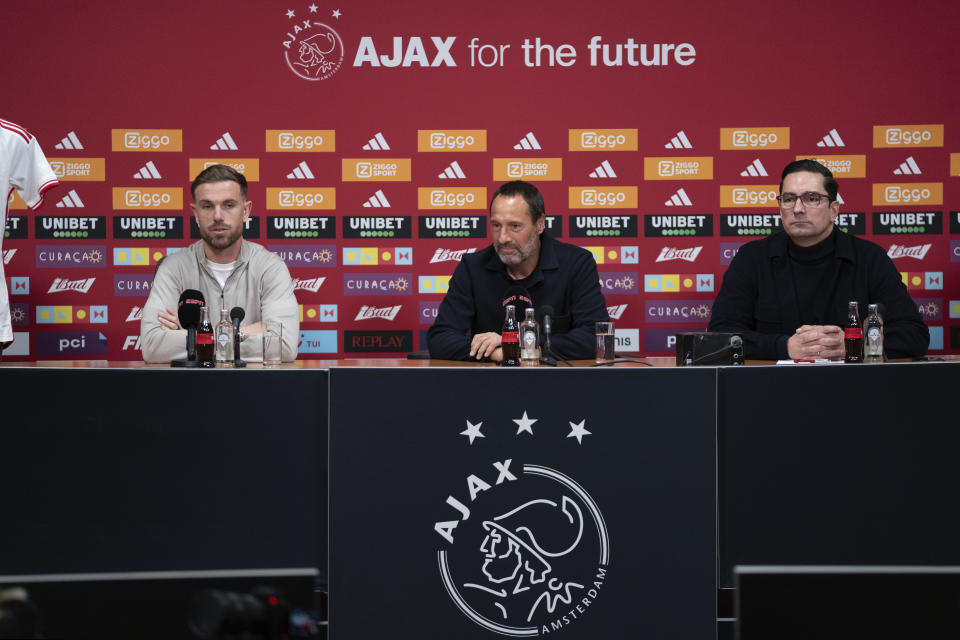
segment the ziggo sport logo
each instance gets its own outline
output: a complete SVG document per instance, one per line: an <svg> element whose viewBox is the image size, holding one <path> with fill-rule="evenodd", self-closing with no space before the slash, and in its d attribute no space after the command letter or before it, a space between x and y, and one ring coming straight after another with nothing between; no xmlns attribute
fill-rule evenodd
<svg viewBox="0 0 960 640"><path fill-rule="evenodd" d="M732 201L734 204L747 205L763 205L776 202L777 192L772 190L767 191L742 188L734 188L732 191Z"/></svg>

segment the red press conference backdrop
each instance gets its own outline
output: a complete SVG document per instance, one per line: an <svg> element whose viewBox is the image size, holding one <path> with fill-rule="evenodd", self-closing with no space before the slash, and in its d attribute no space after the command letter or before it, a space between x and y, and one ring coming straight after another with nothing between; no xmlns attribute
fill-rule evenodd
<svg viewBox="0 0 960 640"><path fill-rule="evenodd" d="M426 347L423 338L459 257L488 244L486 201L498 183L518 177L536 182L546 196L550 233L594 252L622 351L669 355L675 331L704 329L726 266L741 244L779 226L774 197L781 167L798 156L823 159L840 179L841 226L888 249L931 329L931 354L960 351L960 123L956 31L960 10L955 2L904 3L768 2L377 2L371 1L77 2L11 3L0 26L5 82L1 116L35 133L62 181L38 212L27 211L16 198L6 224L3 253L17 338L10 359L139 358L139 317L158 258L193 242L188 182L207 162L227 162L250 179L253 219L245 235L279 253L290 267L302 311L300 357L392 356Z"/></svg>

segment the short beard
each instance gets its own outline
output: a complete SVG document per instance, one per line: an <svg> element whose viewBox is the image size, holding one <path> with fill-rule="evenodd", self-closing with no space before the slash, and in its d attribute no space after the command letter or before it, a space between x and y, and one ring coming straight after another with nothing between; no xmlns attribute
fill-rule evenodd
<svg viewBox="0 0 960 640"><path fill-rule="evenodd" d="M220 239L216 238L213 234L205 230L201 231L201 236L205 242L213 248L219 250L225 249L233 245L242 235L242 227L239 227L236 231Z"/></svg>
<svg viewBox="0 0 960 640"><path fill-rule="evenodd" d="M534 255L539 246L539 239L537 236L529 245L523 246L511 245L517 249L517 253L510 255L506 255L502 253L502 245L496 243L495 249L498 256L504 264L514 266L522 263Z"/></svg>

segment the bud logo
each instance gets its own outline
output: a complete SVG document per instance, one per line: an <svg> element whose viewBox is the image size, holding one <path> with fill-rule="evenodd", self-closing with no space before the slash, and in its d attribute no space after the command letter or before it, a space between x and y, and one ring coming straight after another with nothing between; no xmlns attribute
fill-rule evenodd
<svg viewBox="0 0 960 640"><path fill-rule="evenodd" d="M335 130L266 130L266 152L297 152L301 151L320 152L335 152Z"/></svg>
<svg viewBox="0 0 960 640"><path fill-rule="evenodd" d="M607 307L608 314L611 320L620 320L628 305L626 304L622 304L618 305Z"/></svg>
<svg viewBox="0 0 960 640"><path fill-rule="evenodd" d="M570 224L570 237L637 237L637 215L573 215Z"/></svg>
<svg viewBox="0 0 960 640"><path fill-rule="evenodd" d="M112 187L113 199L113 210L145 209L179 210L183 208L182 189L169 187L143 188Z"/></svg>
<svg viewBox="0 0 960 640"><path fill-rule="evenodd" d="M176 152L182 151L182 129L142 129L138 130L114 129L111 131L112 151L118 152L127 151L143 151Z"/></svg>
<svg viewBox="0 0 960 640"><path fill-rule="evenodd" d="M343 239L360 238L411 238L412 217L408 216L344 216L342 235Z"/></svg>
<svg viewBox="0 0 960 640"><path fill-rule="evenodd" d="M445 294L448 290L450 280L452 276L419 276L419 283L418 292L422 294Z"/></svg>
<svg viewBox="0 0 960 640"><path fill-rule="evenodd" d="M331 216L267 216L267 238L336 238L336 233L335 217Z"/></svg>
<svg viewBox="0 0 960 640"><path fill-rule="evenodd" d="M8 215L6 218L3 237L11 239L27 239L28 235L27 222L26 216L14 216Z"/></svg>
<svg viewBox="0 0 960 640"><path fill-rule="evenodd" d="M592 254L597 264L638 264L639 250L638 246L605 247L599 246L587 246L583 247Z"/></svg>
<svg viewBox="0 0 960 640"><path fill-rule="evenodd" d="M140 216L113 216L113 239L183 239L183 218L179 216L157 216L144 215Z"/></svg>
<svg viewBox="0 0 960 640"><path fill-rule="evenodd" d="M873 233L882 235L897 234L938 234L942 232L942 211L930 211L926 212L873 212Z"/></svg>
<svg viewBox="0 0 960 640"><path fill-rule="evenodd" d="M903 125L873 126L873 138L874 148L905 147L942 147L944 143L944 125L940 124L932 125Z"/></svg>
<svg viewBox="0 0 960 640"><path fill-rule="evenodd" d="M87 324L108 323L108 307L103 305L79 306L64 305L60 306L36 306L36 324L70 324L74 323Z"/></svg>
<svg viewBox="0 0 960 640"><path fill-rule="evenodd" d="M486 216L453 216L433 215L431 216L419 216L418 221L418 232L420 238L486 238Z"/></svg>
<svg viewBox="0 0 960 640"><path fill-rule="evenodd" d="M866 173L865 167L866 163L866 156L861 154L859 155L799 155L795 156L795 160L813 159L828 168L833 174L835 178L847 177L852 178L861 178L865 177Z"/></svg>
<svg viewBox="0 0 960 640"><path fill-rule="evenodd" d="M413 350L413 338L412 331L344 331L344 351L348 353L394 352L408 352Z"/></svg>
<svg viewBox="0 0 960 640"><path fill-rule="evenodd" d="M721 236L758 236L769 235L782 226L782 222L780 216L776 214L721 214Z"/></svg>
<svg viewBox="0 0 960 640"><path fill-rule="evenodd" d="M106 216L37 216L35 220L35 239L106 239Z"/></svg>
<svg viewBox="0 0 960 640"><path fill-rule="evenodd" d="M299 305L300 317L300 322L338 322L338 306L335 304L322 304L304 305Z"/></svg>
<svg viewBox="0 0 960 640"><path fill-rule="evenodd" d="M941 205L943 201L943 183L873 183L873 206L892 206L904 204L919 205Z"/></svg>
<svg viewBox="0 0 960 640"><path fill-rule="evenodd" d="M42 245L36 247L36 267L41 268L106 267L106 246L54 246Z"/></svg>
<svg viewBox="0 0 960 640"><path fill-rule="evenodd" d="M143 313L143 309L141 307L135 305L131 309L125 321L126 322L133 322L142 320Z"/></svg>
<svg viewBox="0 0 960 640"><path fill-rule="evenodd" d="M430 260L431 264L443 262L460 262L466 253L476 253L476 248L472 248L460 250L452 250L440 248L437 248Z"/></svg>
<svg viewBox="0 0 960 640"><path fill-rule="evenodd" d="M351 296L369 295L370 296L411 295L412 273L387 273L385 274L344 274L344 295Z"/></svg>
<svg viewBox="0 0 960 640"><path fill-rule="evenodd" d="M693 248L681 249L670 247L663 247L656 260L658 262L677 260L681 260L689 262L695 262L702 249L702 245Z"/></svg>
<svg viewBox="0 0 960 640"><path fill-rule="evenodd" d="M149 295L152 284L154 278L154 274L114 274L114 295L127 297L140 296L145 297Z"/></svg>
<svg viewBox="0 0 960 640"><path fill-rule="evenodd" d="M649 323L690 322L703 322L709 320L712 309L712 302L708 300L669 300L667 301L646 301L645 306L645 321Z"/></svg>
<svg viewBox="0 0 960 640"><path fill-rule="evenodd" d="M41 355L80 355L103 354L107 353L107 338L100 332L39 333L36 336L37 352Z"/></svg>
<svg viewBox="0 0 960 640"><path fill-rule="evenodd" d="M93 284L96 278L90 278L75 280L69 280L61 278L55 278L55 279L46 293L58 293L67 291L71 291L86 294Z"/></svg>
<svg viewBox="0 0 960 640"><path fill-rule="evenodd" d="M48 163L60 181L105 181L105 158L48 158Z"/></svg>
<svg viewBox="0 0 960 640"><path fill-rule="evenodd" d="M487 148L487 133L485 129L473 130L460 129L456 130L418 130L418 152L456 151L477 152L485 152Z"/></svg>
<svg viewBox="0 0 960 640"><path fill-rule="evenodd" d="M254 182L259 181L259 158L189 158L189 179L192 181L199 173L208 168L215 165L225 165L230 167L245 176L247 182Z"/></svg>
<svg viewBox="0 0 960 640"><path fill-rule="evenodd" d="M720 185L720 207L763 208L777 205L776 197L780 194L778 185L758 185L742 186Z"/></svg>
<svg viewBox="0 0 960 640"><path fill-rule="evenodd" d="M706 180L713 179L713 157L708 156L704 157L644 157L644 180Z"/></svg>
<svg viewBox="0 0 960 640"><path fill-rule="evenodd" d="M317 210L328 210L336 208L336 188L306 187L287 187L283 188L267 187L267 209L273 210L292 209Z"/></svg>
<svg viewBox="0 0 960 640"><path fill-rule="evenodd" d="M943 272L901 272L902 280L907 287L908 291L919 290L943 290Z"/></svg>
<svg viewBox="0 0 960 640"><path fill-rule="evenodd" d="M754 128L721 128L721 150L752 149L790 149L790 127L756 127Z"/></svg>
<svg viewBox="0 0 960 640"><path fill-rule="evenodd" d="M9 265L13 257L16 253L18 249L12 249L8 250L2 250L2 263L5 265Z"/></svg>
<svg viewBox="0 0 960 640"><path fill-rule="evenodd" d="M301 290L307 291L315 293L319 290L326 278L321 276L310 279L293 278L293 287L294 291Z"/></svg>
<svg viewBox="0 0 960 640"><path fill-rule="evenodd" d="M638 129L569 129L569 151L638 151Z"/></svg>
<svg viewBox="0 0 960 640"><path fill-rule="evenodd" d="M397 305L389 307L378 308L373 306L363 305L359 310L355 318L355 321L378 319L393 321L401 309L402 305Z"/></svg>
<svg viewBox="0 0 960 640"><path fill-rule="evenodd" d="M916 304L920 313L926 321L934 320L939 321L943 319L943 313L942 300L935 298L913 298L914 303Z"/></svg>
<svg viewBox="0 0 960 640"><path fill-rule="evenodd" d="M621 187L568 187L568 206L572 209L597 208L608 208L635 209L637 205L637 186L623 186Z"/></svg>
<svg viewBox="0 0 960 640"><path fill-rule="evenodd" d="M268 250L277 254L288 267L336 267L336 247L332 245L314 245L294 245L268 246Z"/></svg>
<svg viewBox="0 0 960 640"><path fill-rule="evenodd" d="M606 272L599 274L599 281L604 294L624 294L633 295L638 293L638 272Z"/></svg>
<svg viewBox="0 0 960 640"><path fill-rule="evenodd" d="M412 248L406 247L398 247L393 249L372 247L362 248L343 248L343 266L363 266L384 264L403 265L412 265Z"/></svg>
<svg viewBox="0 0 960 640"><path fill-rule="evenodd" d="M645 274L645 280L644 291L650 293L663 293L687 291L710 292L714 291L714 274Z"/></svg>
<svg viewBox="0 0 960 640"><path fill-rule="evenodd" d="M557 181L562 180L562 158L543 158L516 160L501 158L493 158L493 165L494 180L503 181L520 179L524 180Z"/></svg>
<svg viewBox="0 0 960 640"><path fill-rule="evenodd" d="M155 265L167 255L178 252L176 250L170 249L141 247L137 248L119 248L115 247L113 250L113 262L114 266L148 266Z"/></svg>
<svg viewBox="0 0 960 640"><path fill-rule="evenodd" d="M418 209L486 209L486 187L441 188L418 187Z"/></svg>
<svg viewBox="0 0 960 640"><path fill-rule="evenodd" d="M698 215L644 215L645 237L704 236L708 237L713 235L713 214L700 214Z"/></svg>
<svg viewBox="0 0 960 640"><path fill-rule="evenodd" d="M337 353L337 330L309 330L300 332L298 344L298 353Z"/></svg>

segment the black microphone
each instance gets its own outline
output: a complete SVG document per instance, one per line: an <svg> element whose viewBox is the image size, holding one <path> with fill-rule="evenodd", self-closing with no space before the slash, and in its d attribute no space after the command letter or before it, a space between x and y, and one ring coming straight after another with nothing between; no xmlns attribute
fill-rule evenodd
<svg viewBox="0 0 960 640"><path fill-rule="evenodd" d="M196 340L197 330L202 318L201 308L205 303L204 295L200 291L189 289L182 292L178 302L178 319L182 328L187 330L186 346L187 360L176 360L171 362L172 367L197 367L196 354Z"/></svg>
<svg viewBox="0 0 960 640"><path fill-rule="evenodd" d="M245 367L247 363L240 358L240 322L244 319L245 313L243 309L239 307L234 307L230 312L230 317L232 321L234 330L234 366L240 368Z"/></svg>
<svg viewBox="0 0 960 640"><path fill-rule="evenodd" d="M551 366L556 366L557 362L555 357L552 356L552 351L550 341L552 326L551 316L555 313L553 307L549 305L545 305L540 307L539 311L542 318L542 324L544 331L544 335L543 354L541 358L541 363Z"/></svg>

